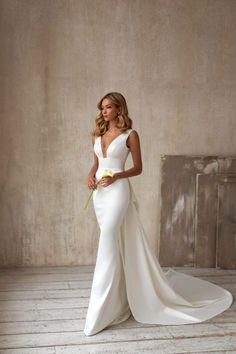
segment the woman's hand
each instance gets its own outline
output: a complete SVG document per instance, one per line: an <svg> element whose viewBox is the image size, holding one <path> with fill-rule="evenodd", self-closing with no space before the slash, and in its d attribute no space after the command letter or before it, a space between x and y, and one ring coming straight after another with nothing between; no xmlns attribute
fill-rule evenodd
<svg viewBox="0 0 236 354"><path fill-rule="evenodd" d="M87 186L91 189L95 190L97 187L96 179L94 178L95 177L89 174L87 178Z"/></svg>
<svg viewBox="0 0 236 354"><path fill-rule="evenodd" d="M104 177L100 179L98 183L102 186L104 187L108 186L113 183L117 180L117 178L114 174L111 178L111 176Z"/></svg>

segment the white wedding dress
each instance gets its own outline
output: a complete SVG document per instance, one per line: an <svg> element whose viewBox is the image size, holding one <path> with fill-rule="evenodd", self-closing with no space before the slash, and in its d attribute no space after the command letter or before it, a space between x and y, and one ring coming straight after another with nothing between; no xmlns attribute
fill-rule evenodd
<svg viewBox="0 0 236 354"><path fill-rule="evenodd" d="M175 271L171 267L167 272L163 271L149 243L138 214L138 203L130 182L128 178L122 178L105 187L98 185L93 194L93 202L98 223L101 231L99 241L97 256L93 278L90 298L84 330L85 336L94 335L110 325L117 324L129 318L131 314L139 322L148 324L171 325L191 324L205 321L221 313L230 307L233 301L233 295L227 290L207 281ZM102 176L104 169L109 169L115 172L124 171L125 162L130 151L126 144L127 139L132 129L126 131L113 139L107 149L107 157L103 156L100 136L95 139L94 150L99 160L99 166L95 176L98 181Z"/></svg>

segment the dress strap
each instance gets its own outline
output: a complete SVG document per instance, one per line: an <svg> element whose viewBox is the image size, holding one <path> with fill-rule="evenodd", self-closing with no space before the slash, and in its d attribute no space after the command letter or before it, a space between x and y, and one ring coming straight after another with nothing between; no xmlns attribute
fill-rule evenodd
<svg viewBox="0 0 236 354"><path fill-rule="evenodd" d="M130 134L133 129L131 128L127 130L128 136Z"/></svg>

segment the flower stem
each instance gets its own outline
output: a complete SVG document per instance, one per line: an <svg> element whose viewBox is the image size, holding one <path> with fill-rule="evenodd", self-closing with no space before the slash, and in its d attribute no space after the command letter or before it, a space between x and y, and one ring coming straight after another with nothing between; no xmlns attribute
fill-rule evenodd
<svg viewBox="0 0 236 354"><path fill-rule="evenodd" d="M113 171L109 170L110 169L105 169L101 178L109 176L112 177L113 175ZM93 193L93 191L92 189L89 195L86 203L84 207L84 211L88 206L88 205ZM96 187L99 184L100 180L96 183Z"/></svg>
<svg viewBox="0 0 236 354"><path fill-rule="evenodd" d="M88 205L93 193L93 190L91 190L91 191L88 198L86 203L84 207L84 211L88 206Z"/></svg>

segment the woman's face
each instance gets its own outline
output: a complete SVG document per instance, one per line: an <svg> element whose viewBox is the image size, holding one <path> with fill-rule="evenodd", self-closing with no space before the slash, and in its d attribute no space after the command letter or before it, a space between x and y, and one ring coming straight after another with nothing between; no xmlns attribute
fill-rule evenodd
<svg viewBox="0 0 236 354"><path fill-rule="evenodd" d="M120 108L115 105L110 98L106 98L102 101L101 110L102 114L105 121L109 121L112 120L117 119L117 114L120 113Z"/></svg>

